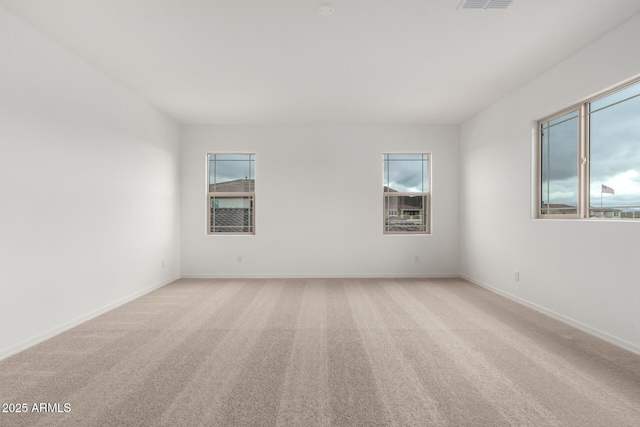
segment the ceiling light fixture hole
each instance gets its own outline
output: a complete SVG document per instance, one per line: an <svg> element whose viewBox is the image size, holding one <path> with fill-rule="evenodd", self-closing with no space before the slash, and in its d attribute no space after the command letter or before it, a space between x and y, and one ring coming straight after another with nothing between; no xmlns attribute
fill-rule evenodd
<svg viewBox="0 0 640 427"><path fill-rule="evenodd" d="M333 6L329 4L322 4L317 7L317 13L321 16L327 17L333 15L333 14L335 10Z"/></svg>

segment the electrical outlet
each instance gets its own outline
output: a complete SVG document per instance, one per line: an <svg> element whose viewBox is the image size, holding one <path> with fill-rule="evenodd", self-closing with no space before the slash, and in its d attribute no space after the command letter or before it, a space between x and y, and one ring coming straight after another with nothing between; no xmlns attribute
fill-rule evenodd
<svg viewBox="0 0 640 427"><path fill-rule="evenodd" d="M420 258L417 254L414 258L414 262L417 263L421 262L420 261Z"/></svg>
<svg viewBox="0 0 640 427"><path fill-rule="evenodd" d="M516 270L514 272L514 281L519 281L520 277L519 272L520 271Z"/></svg>
<svg viewBox="0 0 640 427"><path fill-rule="evenodd" d="M161 268L164 269L165 267L165 262L163 259L161 262Z"/></svg>
<svg viewBox="0 0 640 427"><path fill-rule="evenodd" d="M238 263L242 263L243 261L243 259L241 255L238 255L237 257L237 261Z"/></svg>

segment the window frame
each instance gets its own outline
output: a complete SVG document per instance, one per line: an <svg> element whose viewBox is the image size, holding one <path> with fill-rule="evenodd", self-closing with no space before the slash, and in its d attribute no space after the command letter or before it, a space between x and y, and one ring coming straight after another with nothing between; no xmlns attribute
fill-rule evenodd
<svg viewBox="0 0 640 427"><path fill-rule="evenodd" d="M585 102L579 104L575 104L556 113L545 117L537 121L537 177L536 181L537 189L537 217L549 219L579 219L582 211L581 207L585 199L582 189L582 183L587 172L583 159L587 156L584 149L588 147L584 142L585 134L585 128L584 124L585 116L585 106L589 103ZM578 128L578 148L577 152L576 165L578 172L578 197L576 209L578 213L572 214L547 214L543 213L543 202L542 204L543 190L542 180L543 176L542 169L543 164L542 151L542 143L543 139L542 132L542 128L543 124L556 119L572 112L577 110Z"/></svg>
<svg viewBox="0 0 640 427"><path fill-rule="evenodd" d="M206 198L206 236L237 235L256 235L256 230L255 224L256 220L256 208L255 185L256 181L255 176L256 156L256 152L247 152L235 151L231 152L206 152L206 174L205 178ZM211 156L216 156L219 155L243 155L252 156L252 160L247 160L247 162L253 162L254 171L253 182L253 191L229 191L223 192L215 191L211 192L210 172ZM231 198L248 198L250 203L251 215L251 222L250 226L251 231L233 232L217 232L212 230L212 219L211 208L212 200L216 199ZM237 160L240 162L243 160Z"/></svg>
<svg viewBox="0 0 640 427"><path fill-rule="evenodd" d="M433 155L431 151L417 152L384 152L382 155L382 174L383 178L382 195L382 219L383 235L430 235L432 232L432 217L431 210L432 188L432 177L433 169L432 165ZM427 162L428 168L427 173L428 191L416 192L392 192L384 191L384 187L388 184L385 181L385 155L418 155L427 156ZM424 231L388 231L386 211L387 201L390 196L401 197L422 197L423 212L424 220Z"/></svg>
<svg viewBox="0 0 640 427"><path fill-rule="evenodd" d="M542 118L536 121L536 177L536 219L575 219L601 221L606 220L624 221L628 220L633 221L640 220L640 218L603 218L590 216L590 186L591 182L590 171L590 113L589 108L590 104L640 83L640 76L590 97L581 102L574 104L555 113ZM543 177L542 168L543 164L542 151L543 138L542 133L543 124L574 111L578 111L578 146L576 164L578 172L577 205L577 214L549 214L543 212L543 186L542 181ZM627 100L617 102L621 103Z"/></svg>

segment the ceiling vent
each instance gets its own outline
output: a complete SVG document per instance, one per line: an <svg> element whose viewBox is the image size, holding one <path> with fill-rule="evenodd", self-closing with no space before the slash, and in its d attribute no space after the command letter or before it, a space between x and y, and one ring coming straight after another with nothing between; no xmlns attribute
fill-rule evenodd
<svg viewBox="0 0 640 427"><path fill-rule="evenodd" d="M512 4L513 0L462 0L458 8L467 9L481 9L485 10L492 9L505 9Z"/></svg>

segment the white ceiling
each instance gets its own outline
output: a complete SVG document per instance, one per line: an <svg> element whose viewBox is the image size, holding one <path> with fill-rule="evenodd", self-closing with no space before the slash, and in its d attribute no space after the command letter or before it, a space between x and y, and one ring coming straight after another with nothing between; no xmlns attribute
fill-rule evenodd
<svg viewBox="0 0 640 427"><path fill-rule="evenodd" d="M336 11L330 18L317 15L316 8L327 0L2 0L0 4L182 124L225 123L399 123L458 124L640 12L640 0L515 0L507 10L459 10L460 0L328 0Z"/></svg>

